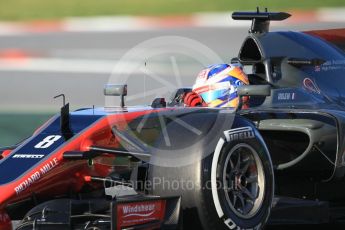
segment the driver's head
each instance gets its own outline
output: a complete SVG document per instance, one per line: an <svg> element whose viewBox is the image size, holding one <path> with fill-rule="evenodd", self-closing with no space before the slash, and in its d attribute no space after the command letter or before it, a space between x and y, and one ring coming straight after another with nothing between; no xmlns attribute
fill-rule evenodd
<svg viewBox="0 0 345 230"><path fill-rule="evenodd" d="M247 75L244 72L241 65L236 63L237 64L220 64L212 65L205 69L204 69L199 73L195 83L193 86L193 91L199 95L209 107L237 107L238 103L237 87L241 85L248 85L249 83Z"/></svg>

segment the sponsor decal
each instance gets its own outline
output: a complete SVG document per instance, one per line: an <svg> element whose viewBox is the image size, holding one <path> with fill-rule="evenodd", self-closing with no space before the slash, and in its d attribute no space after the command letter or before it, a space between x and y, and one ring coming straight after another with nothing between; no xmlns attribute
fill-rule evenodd
<svg viewBox="0 0 345 230"><path fill-rule="evenodd" d="M243 81L239 80L235 80L235 82L234 82L236 86L240 86L245 85Z"/></svg>
<svg viewBox="0 0 345 230"><path fill-rule="evenodd" d="M234 221L229 218L225 220L224 223L229 229L234 230L259 230L261 226L261 224L258 224L260 225L253 227L255 228L250 228L248 229L242 228L236 225Z"/></svg>
<svg viewBox="0 0 345 230"><path fill-rule="evenodd" d="M133 225L144 224L150 222L163 220L165 213L165 200L156 200L154 201L149 201L129 203L122 204L118 204L117 209L118 229L122 229L124 227L135 226Z"/></svg>
<svg viewBox="0 0 345 230"><path fill-rule="evenodd" d="M152 215L155 209L155 204L140 204L142 205L129 206L131 205L123 206L124 219L125 218L131 216L137 216L144 217Z"/></svg>
<svg viewBox="0 0 345 230"><path fill-rule="evenodd" d="M321 70L321 69L320 65L316 65L318 66L315 66L315 72L320 72Z"/></svg>
<svg viewBox="0 0 345 230"><path fill-rule="evenodd" d="M225 137L228 142L236 140L240 140L247 139L255 138L254 130L249 126L245 127L243 127L229 130L225 131L224 132Z"/></svg>
<svg viewBox="0 0 345 230"><path fill-rule="evenodd" d="M32 159L40 159L44 157L44 155L40 154L16 154L11 157L13 158L17 158Z"/></svg>
<svg viewBox="0 0 345 230"><path fill-rule="evenodd" d="M44 165L38 170L32 174L22 182L16 187L14 189L17 195L24 191L25 190L32 184L38 180L45 174L52 170L54 168L59 164L59 162L57 158L55 158L53 159Z"/></svg>
<svg viewBox="0 0 345 230"><path fill-rule="evenodd" d="M304 89L305 89L310 92L320 94L321 92L320 90L312 79L308 78L305 78L303 81L303 85Z"/></svg>
<svg viewBox="0 0 345 230"><path fill-rule="evenodd" d="M196 79L197 82L202 82L206 81L209 73L209 69L205 69L201 71L200 71L197 77L197 81Z"/></svg>
<svg viewBox="0 0 345 230"><path fill-rule="evenodd" d="M282 101L295 100L296 96L295 93L283 92L285 93L278 93L278 95L277 99L280 101Z"/></svg>
<svg viewBox="0 0 345 230"><path fill-rule="evenodd" d="M315 72L323 72L334 71L345 70L345 60L343 59L332 59L334 60L329 60L324 63L317 68L316 66L315 68Z"/></svg>

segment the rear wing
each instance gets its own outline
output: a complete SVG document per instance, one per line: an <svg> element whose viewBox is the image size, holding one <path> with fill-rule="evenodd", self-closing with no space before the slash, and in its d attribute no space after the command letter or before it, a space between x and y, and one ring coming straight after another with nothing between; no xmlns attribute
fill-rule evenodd
<svg viewBox="0 0 345 230"><path fill-rule="evenodd" d="M265 33L269 31L269 27L270 21L281 21L286 19L290 17L291 15L285 12L268 12L266 7L265 12L260 12L258 7L256 12L234 12L231 17L235 20L251 20L252 22L251 28L248 33Z"/></svg>

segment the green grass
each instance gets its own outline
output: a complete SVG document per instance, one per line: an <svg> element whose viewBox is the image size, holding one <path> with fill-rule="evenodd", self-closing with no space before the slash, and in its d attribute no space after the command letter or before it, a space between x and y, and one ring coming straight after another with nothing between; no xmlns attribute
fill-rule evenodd
<svg viewBox="0 0 345 230"><path fill-rule="evenodd" d="M44 19L53 19L71 16L84 16L107 15L121 15L125 14L136 15L155 15L178 14L187 14L195 12L243 10L253 10L256 6L267 7L272 10L307 9L314 9L320 7L332 7L345 6L345 0L254 0L0 0L0 20L21 20Z"/></svg>
<svg viewBox="0 0 345 230"><path fill-rule="evenodd" d="M53 115L51 114L42 114L20 113L15 113L11 114L9 113L7 114L0 114L0 146L9 146L15 144L28 137L39 127Z"/></svg>

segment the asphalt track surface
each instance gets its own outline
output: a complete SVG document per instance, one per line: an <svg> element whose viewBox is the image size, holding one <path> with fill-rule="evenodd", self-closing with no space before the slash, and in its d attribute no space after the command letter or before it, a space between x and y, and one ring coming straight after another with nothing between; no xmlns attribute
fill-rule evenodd
<svg viewBox="0 0 345 230"><path fill-rule="evenodd" d="M31 54L34 58L15 60L14 62L0 61L0 112L7 111L55 111L61 103L52 99L56 94L65 93L73 108L83 107L102 106L106 103L102 91L104 85L109 82L114 83L122 83L127 82L129 90L128 105L149 104L154 97L167 97L175 87L192 85L199 70L208 65L219 62L219 60L208 54L210 50L220 57L222 61L229 62L231 58L237 56L240 47L248 31L247 27L224 28L179 28L159 30L135 31L128 32L58 33L32 34L13 36L0 36L0 51L9 49L22 50ZM163 43L149 49L153 54L139 51L144 47L139 47L138 55L130 60L123 60L123 55L138 45L150 39L163 37ZM342 24L330 23L283 27L273 26L271 30L307 30L325 28L340 28ZM190 39L199 44L192 44L192 52L185 46L187 55L174 51L179 49L183 40L171 46L171 41L164 42L167 36L177 36ZM120 61L127 63L125 75L116 69L116 64ZM194 54L195 49L201 50L201 54ZM156 51L165 50L168 46L168 50L157 54ZM204 46L200 49L200 44Z"/></svg>
<svg viewBox="0 0 345 230"><path fill-rule="evenodd" d="M0 50L15 49L27 51L33 55L33 60L24 58L9 64L0 60L0 112L9 113L19 111L37 112L48 111L57 111L62 102L53 100L54 96L61 93L66 94L68 100L73 108L99 106L109 103L119 103L110 99L105 99L103 95L103 86L107 83L122 83L127 82L129 89L128 104L149 104L154 97L167 96L173 88L192 85L198 71L206 65L205 60L212 64L218 61L209 56L200 58L194 54L189 56L178 52L174 52L174 48L156 55L145 57L145 54L132 60L124 60L128 65L128 72L125 77L117 75L116 64L123 59L123 55L139 44L150 39L165 36L177 36L190 39L209 48L225 62L229 62L231 58L236 56L244 38L247 36L248 27L234 28L181 28L145 31L82 33L58 33L32 34L13 36L0 36ZM282 27L274 26L271 30L303 30L337 28L342 27L343 24L329 23L294 26L288 26ZM268 229L315 229L315 226L293 226L280 227L268 227ZM343 226L323 226L316 227L316 229L343 229ZM163 47L158 45L150 50L159 50ZM129 71L133 65L135 67L133 72ZM137 53L141 53L142 46ZM171 43L167 42L165 48Z"/></svg>

